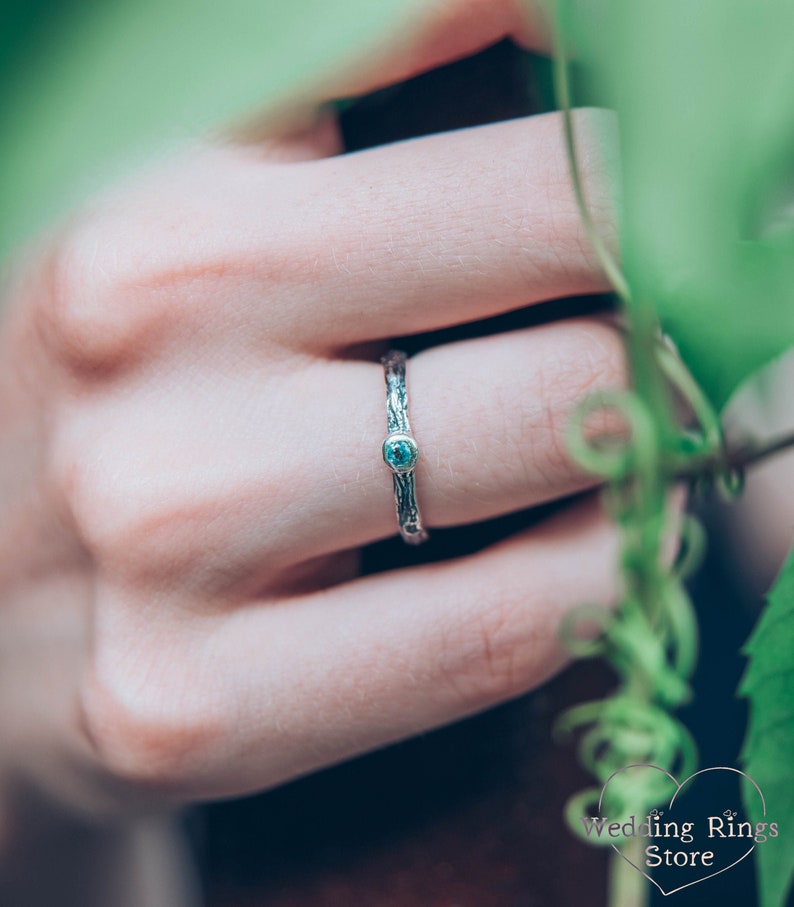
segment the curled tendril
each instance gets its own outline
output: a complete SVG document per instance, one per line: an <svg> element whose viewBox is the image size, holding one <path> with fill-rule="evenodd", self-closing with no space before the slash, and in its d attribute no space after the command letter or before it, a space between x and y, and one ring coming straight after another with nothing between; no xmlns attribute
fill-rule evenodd
<svg viewBox="0 0 794 907"><path fill-rule="evenodd" d="M601 606L595 605L582 605L567 613L561 622L559 629L559 636L564 647L572 654L580 658L592 657L604 654L606 642L604 631L611 619L611 612ZM591 631L592 624L596 626L600 632L594 637Z"/></svg>
<svg viewBox="0 0 794 907"><path fill-rule="evenodd" d="M665 638L672 641L667 650L667 658L678 675L682 677L689 677L694 669L697 657L698 641L698 626L690 600L679 580L666 583L660 591L664 601L662 612L666 624L664 628Z"/></svg>
<svg viewBox="0 0 794 907"><path fill-rule="evenodd" d="M745 476L743 467L731 464L724 432L718 415L679 356L670 338L660 333L656 350L659 370L670 383L696 423L694 431L682 431L675 449L671 452L669 470L674 475L678 465L700 466L701 480L707 485L715 483L719 494L729 502L739 497L744 489Z"/></svg>
<svg viewBox="0 0 794 907"><path fill-rule="evenodd" d="M690 514L686 514L682 518L679 529L679 547L675 562L672 567L672 572L681 580L687 580L698 568L704 555L706 546L706 538L705 531L700 521Z"/></svg>
<svg viewBox="0 0 794 907"><path fill-rule="evenodd" d="M653 419L637 396L629 391L603 391L588 398L575 410L568 427L567 440L570 453L584 469L605 479L619 481L631 473L653 469L656 464L656 429ZM628 442L616 436L588 438L586 432L587 418L595 412L611 409L621 417L630 435Z"/></svg>
<svg viewBox="0 0 794 907"><path fill-rule="evenodd" d="M717 478L717 488L719 492L726 500L730 501L734 500L740 496L744 488L745 478L744 469L737 467L728 467L719 474Z"/></svg>
<svg viewBox="0 0 794 907"><path fill-rule="evenodd" d="M685 777L695 771L697 755L690 733L671 713L690 698L689 680L697 657L697 622L684 582L701 561L706 541L700 525L690 517L677 521L671 510L671 490L681 475L703 475L724 494L734 497L741 489L743 475L730 462L719 417L676 351L674 344L662 334L651 301L637 296L598 232L586 203L576 151L566 46L566 1L551 3L554 44L555 95L563 118L565 144L571 178L584 229L620 303L628 358L632 368L632 390L596 394L576 410L568 431L568 450L583 468L605 481L604 507L619 529L621 540L620 568L622 593L618 608L609 615L588 606L575 611L563 625L562 639L575 654L603 656L618 674L617 688L609 697L568 709L557 722L556 733L581 732L580 759L603 787L593 787L570 798L565 815L575 834L584 835L583 816L596 816L603 793L600 815L619 816L642 815L669 796L668 773ZM589 417L606 408L621 418L625 432L601 438L586 430ZM622 774L620 770L636 763L649 763L663 770ZM670 545L676 534L681 545L675 564L668 566ZM594 641L579 631L595 622L601 633Z"/></svg>
<svg viewBox="0 0 794 907"><path fill-rule="evenodd" d="M616 691L605 699L575 707L560 716L558 733L582 732L579 745L581 763L603 784L611 778L601 810L611 818L642 814L670 795L664 772L686 776L696 769L696 747L688 730L671 714L691 698L689 680L697 658L697 620L684 581L699 567L705 548L705 533L695 517L671 513L671 491L680 464L709 463L712 477L734 492L741 477L728 469L724 438L718 419L672 347L656 333L651 348L657 356L656 369L680 399L674 411L661 418L637 390L604 392L590 397L575 412L568 431L569 451L583 468L605 480L604 507L618 526L622 542L619 564L624 594L614 613L586 605L571 613L560 629L563 642L576 656L600 656L610 663L619 679ZM586 833L580 818L599 805L595 787L572 798L565 812L570 826L579 836ZM603 410L608 410L622 423L622 433L598 437L587 424ZM635 763L649 763L665 770L625 778L618 770ZM670 565L668 552L676 539L678 554ZM595 624L599 632L594 639L581 631Z"/></svg>
<svg viewBox="0 0 794 907"><path fill-rule="evenodd" d="M688 731L671 713L691 698L689 680L697 655L697 625L690 599L683 583L699 565L705 548L705 535L699 522L690 516L672 517L665 489L671 481L662 474L666 454L688 450L691 457L699 457L716 442L710 426L680 428L680 434L665 438L648 407L634 391L596 394L577 409L569 433L570 451L583 467L607 480L604 496L606 507L618 526L622 541L620 564L623 598L615 612L585 605L571 613L560 629L563 642L578 656L603 656L612 666L620 679L616 691L601 701L576 707L561 715L557 732L582 731L579 747L581 763L602 783L611 778L601 813L611 817L641 814L660 803L670 790L658 780L666 775L652 772L626 780L617 770L634 763L651 763L671 773L688 774L696 768L696 748ZM604 407L618 414L625 428L624 434L603 439L586 432L585 422ZM574 796L565 811L570 825L579 836L585 833L582 808L593 803L593 790ZM672 566L666 564L672 531L678 532L678 554ZM585 624L601 631L595 639L582 633Z"/></svg>
<svg viewBox="0 0 794 907"><path fill-rule="evenodd" d="M705 549L705 533L694 516L672 516L666 491L674 482L663 470L669 456L698 458L722 450L722 434L710 423L682 427L673 435L661 433L649 407L634 391L596 394L577 409L569 431L569 450L584 468L605 479L604 504L618 526L622 541L620 560L623 594L619 607L613 612L587 605L572 612L561 628L562 641L578 656L602 656L612 665L620 680L614 693L603 700L572 708L561 716L557 729L560 733L582 732L579 746L581 763L603 784L611 778L601 813L614 816L643 814L669 795L669 788L658 781L666 775L652 772L632 778L630 783L615 771L636 762L649 763L673 774L689 775L696 767L696 748L689 732L671 713L690 699L689 679L697 657L697 622L684 582L698 567ZM604 407L616 412L626 429L620 437L599 438L586 431L586 421ZM570 825L579 836L586 833L580 817L591 814L581 810L599 800L591 789L573 797L565 811ZM678 554L670 566L667 557L673 531L678 535ZM597 638L581 633L586 624L599 630ZM677 391L687 388L685 380L678 381ZM664 374L672 372L668 361Z"/></svg>

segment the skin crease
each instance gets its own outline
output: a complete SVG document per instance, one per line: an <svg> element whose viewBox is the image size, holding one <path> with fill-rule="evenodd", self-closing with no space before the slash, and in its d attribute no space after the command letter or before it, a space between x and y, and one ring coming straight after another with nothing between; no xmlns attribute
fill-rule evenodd
<svg viewBox="0 0 794 907"><path fill-rule="evenodd" d="M537 686L566 661L555 636L561 615L583 601L609 603L615 598L615 535L592 498L582 499L539 527L467 558L357 579L357 548L396 533L390 476L378 458L385 427L383 376L376 359L390 336L454 325L565 295L604 291L607 285L584 235L567 175L560 119L553 115L466 130L341 156L335 122L320 114L313 127L251 145L231 141L197 144L89 204L17 265L0 338L0 558L0 721L9 731L0 743L0 847L13 854L45 818L119 823L146 811L165 814L181 803L255 791L484 708ZM564 433L571 411L587 393L625 383L621 338L602 320L579 319L427 350L408 364L411 419L423 455L416 475L419 499L429 527L465 524L582 491L593 484L566 456ZM473 52L507 35L538 47L545 32L540 18L520 19L516 5L489 1L432 4L378 68L358 67L354 89L360 93ZM614 241L613 204L607 178L613 123L605 111L578 111L576 122L592 209L606 239Z"/></svg>

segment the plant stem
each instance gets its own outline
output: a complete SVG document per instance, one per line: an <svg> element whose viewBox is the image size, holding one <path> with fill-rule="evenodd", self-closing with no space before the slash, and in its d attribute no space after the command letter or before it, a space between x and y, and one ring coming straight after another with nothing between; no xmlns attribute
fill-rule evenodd
<svg viewBox="0 0 794 907"><path fill-rule="evenodd" d="M596 227L587 204L578 166L569 167L577 204L587 235L606 274L615 292L624 304L628 304L630 294L628 285L618 264L604 243ZM577 158L571 108L571 100L567 54L564 46L560 17L563 11L559 7L553 19L555 50L553 59L556 102L562 113L567 157L569 162L576 162Z"/></svg>
<svg viewBox="0 0 794 907"><path fill-rule="evenodd" d="M630 700L635 714L672 710L683 698L677 693L660 704L656 700L670 673L677 673L669 663L655 665L653 678L636 663L639 646L647 644L649 651L676 652L680 645L668 622L661 642L654 635L659 624L659 610L670 601L670 587L686 609L692 607L677 577L661 577L658 566L668 524L667 493L671 478L664 470L665 456L676 450L679 435L673 391L659 361L658 348L661 331L652 301L645 293L636 294L598 232L585 198L578 162L572 118L570 86L564 29L565 0L556 0L554 22L554 63L556 100L562 113L569 170L582 222L596 254L619 299L621 312L627 328L625 339L633 396L645 418L633 420L633 481L625 487L628 493L615 507L622 538L621 571L624 599L616 621L631 630L631 637L614 635L611 660L621 676L621 692L611 701ZM642 865L642 840L627 840L623 853L633 866L618 852L611 857L608 899L609 907L647 907L649 882L634 866ZM611 721L603 717L588 734L602 734L611 747L600 761L593 759L593 773L603 782L606 775L629 764L647 762L648 740L638 743L625 721L621 724L613 712ZM719 421L688 384L688 373L676 367L680 387L687 398L691 397L710 443L709 458L701 458L701 464L714 460L714 449L725 458ZM669 745L660 750L672 765L673 753L682 751L683 733L671 717L665 725ZM686 690L685 678L679 677L681 690ZM657 795L646 790L643 799ZM658 737L652 743L659 749Z"/></svg>
<svg viewBox="0 0 794 907"><path fill-rule="evenodd" d="M727 462L729 466L740 468L759 462L776 454L794 447L794 429L780 436L763 442L747 442L727 451Z"/></svg>
<svg viewBox="0 0 794 907"><path fill-rule="evenodd" d="M794 449L794 429L778 437L765 441L748 441L728 447L724 455L720 460L710 459L701 462L696 461L682 468L676 470L671 477L677 479L694 479L700 477L712 475L726 468L733 470L742 470L784 451Z"/></svg>
<svg viewBox="0 0 794 907"><path fill-rule="evenodd" d="M647 907L649 890L647 879L636 869L628 864L627 859L637 866L642 865L643 845L642 839L632 838L627 840L622 852L626 859L618 853L613 852L610 859L608 888L610 905L620 905L620 907Z"/></svg>

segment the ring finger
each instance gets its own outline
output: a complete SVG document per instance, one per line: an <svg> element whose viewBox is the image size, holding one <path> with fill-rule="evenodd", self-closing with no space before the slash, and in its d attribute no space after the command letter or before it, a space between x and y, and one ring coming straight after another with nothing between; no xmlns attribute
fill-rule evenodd
<svg viewBox="0 0 794 907"><path fill-rule="evenodd" d="M566 433L574 408L593 391L624 386L625 372L621 340L615 328L597 318L578 319L431 348L408 361L407 374L411 426L421 452L416 469L417 498L427 527L453 526L483 520L571 494L594 484L593 478L578 467L567 452ZM333 379L326 364L317 368L314 381L322 391L307 416L307 433L301 455L292 462L282 495L284 516L291 512L294 531L284 531L276 544L283 559L298 548L312 556L371 542L397 532L391 477L380 456L380 445L387 432L382 368L375 363L333 364ZM588 430L605 430L606 413L598 423L588 421Z"/></svg>
<svg viewBox="0 0 794 907"><path fill-rule="evenodd" d="M375 362L313 360L276 381L249 370L217 379L196 396L191 380L130 401L134 411L125 418L147 442L134 455L125 436L101 434L78 448L92 451L79 465L83 492L72 496L77 504L103 513L103 520L77 519L96 532L88 541L112 571L114 561L135 573L141 568L155 575L179 570L186 584L192 574L203 595L243 576L248 587L313 558L366 544L397 533L391 476L379 453L387 429L383 368ZM566 452L565 434L574 406L594 390L620 386L624 380L621 342L616 330L598 319L578 319L431 348L408 362L407 376L411 422L421 453L416 475L417 495L426 525L432 528L472 522L524 508L583 489L594 481L574 464ZM137 414L145 409L146 428ZM116 418L125 417L114 401Z"/></svg>

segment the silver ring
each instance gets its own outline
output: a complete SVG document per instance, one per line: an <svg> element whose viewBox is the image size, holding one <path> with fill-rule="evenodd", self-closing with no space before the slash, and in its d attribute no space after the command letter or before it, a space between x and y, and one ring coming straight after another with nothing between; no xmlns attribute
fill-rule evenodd
<svg viewBox="0 0 794 907"><path fill-rule="evenodd" d="M415 482L415 469L419 456L419 449L410 429L406 383L406 353L395 350L391 350L380 359L384 367L387 392L387 426L388 434L382 445L383 460L392 472L395 501L399 528L403 540L409 544L420 544L428 538L428 532L423 528L421 516L416 499Z"/></svg>

